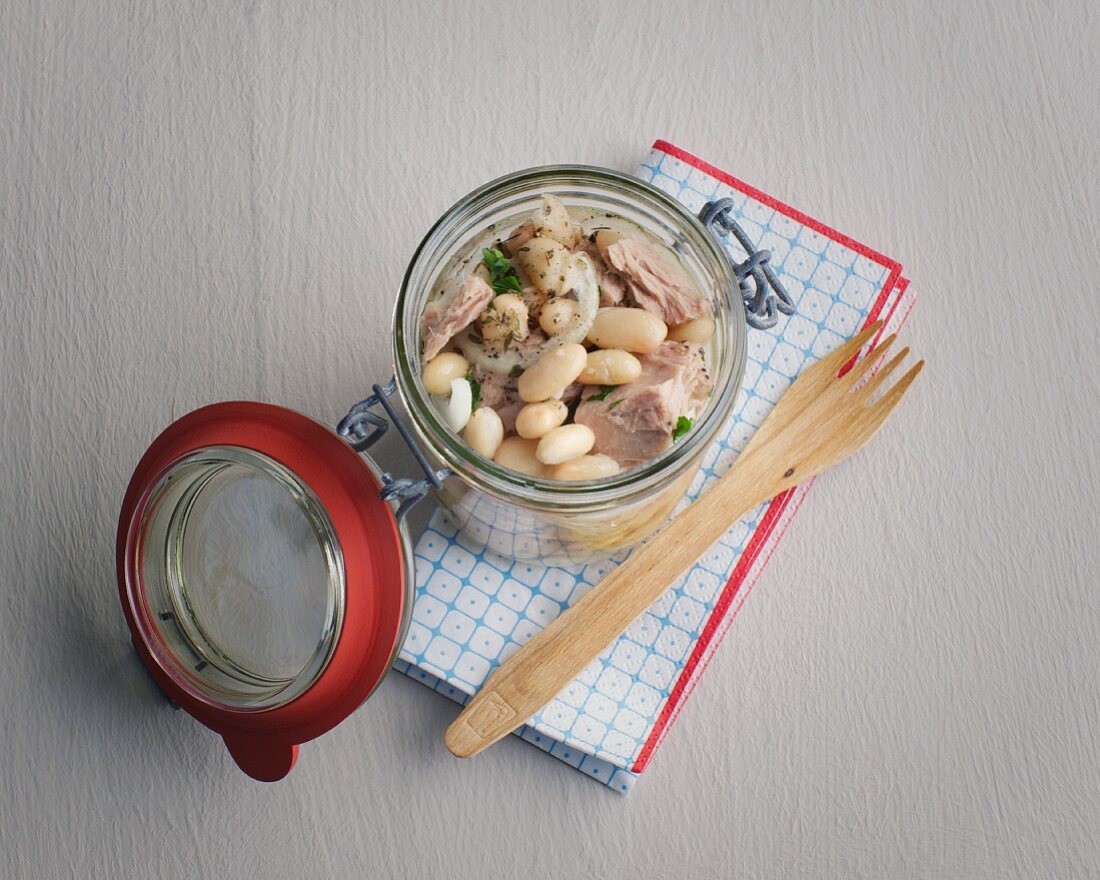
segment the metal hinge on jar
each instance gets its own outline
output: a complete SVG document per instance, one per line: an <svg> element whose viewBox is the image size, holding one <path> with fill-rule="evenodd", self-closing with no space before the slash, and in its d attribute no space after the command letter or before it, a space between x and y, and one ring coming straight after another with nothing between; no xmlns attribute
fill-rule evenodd
<svg viewBox="0 0 1100 880"><path fill-rule="evenodd" d="M441 489L444 480L453 474L450 468L433 469L417 440L398 415L390 399L396 390L396 378L392 377L385 385L372 384L372 394L355 404L338 424L337 431L357 452L364 452L380 439L392 423L424 473L424 479L396 478L385 471L381 475L383 486L379 494L383 501L399 503L395 516L399 525L413 507L433 489ZM381 406L386 415L371 412L374 406Z"/></svg>
<svg viewBox="0 0 1100 880"><path fill-rule="evenodd" d="M757 249L742 228L732 217L733 199L728 197L709 202L700 210L698 217L705 227L716 237L721 239L732 233L746 254L748 259L740 263L736 262L727 254L737 279L749 326L758 329L769 329L775 326L780 312L786 315L792 315L796 312L793 302L770 264L771 250Z"/></svg>

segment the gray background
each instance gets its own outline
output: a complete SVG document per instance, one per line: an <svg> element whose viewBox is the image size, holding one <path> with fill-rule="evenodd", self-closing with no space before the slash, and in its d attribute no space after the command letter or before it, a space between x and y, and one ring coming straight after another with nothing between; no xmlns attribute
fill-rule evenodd
<svg viewBox="0 0 1100 880"><path fill-rule="evenodd" d="M0 344L0 725L0 875L7 877L484 877L1100 877L1099 450L1097 5L760 3L394 4L11 2L0 11ZM158 429L196 405L233 396L278 402L332 421L387 369L390 305L410 252L441 210L480 182L518 167L558 160L632 168L655 137L666 137L903 261L923 299L904 334L930 367L897 417L859 458L820 480L650 770L625 800L518 740L465 764L447 755L440 738L455 706L397 674L339 729L304 747L298 769L281 785L256 785L235 770L216 736L163 704L132 658L116 596L112 552L116 512L131 469Z"/></svg>

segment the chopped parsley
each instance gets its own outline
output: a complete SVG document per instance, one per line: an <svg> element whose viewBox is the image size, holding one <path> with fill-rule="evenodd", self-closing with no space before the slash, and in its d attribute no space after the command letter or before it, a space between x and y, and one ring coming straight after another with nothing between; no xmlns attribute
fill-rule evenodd
<svg viewBox="0 0 1100 880"><path fill-rule="evenodd" d="M618 406L624 402L625 402L626 398L621 398L616 400L609 403L608 408L608 412L612 411Z"/></svg>
<svg viewBox="0 0 1100 880"><path fill-rule="evenodd" d="M502 252L494 248L482 248L483 261L490 273L492 290L497 294L509 292L522 292L522 285L516 272Z"/></svg>
<svg viewBox="0 0 1100 880"><path fill-rule="evenodd" d="M678 440L688 433L691 429L693 425L693 419L685 416L680 416L677 421L673 431L672 436L674 441Z"/></svg>
<svg viewBox="0 0 1100 880"><path fill-rule="evenodd" d="M615 390L618 386L612 385L602 385L600 391L586 398L588 401L595 402L601 401L607 398L610 393Z"/></svg>
<svg viewBox="0 0 1100 880"><path fill-rule="evenodd" d="M474 379L472 372L467 375L467 380L471 389L471 411L475 411L477 409L481 393L481 383Z"/></svg>
<svg viewBox="0 0 1100 880"><path fill-rule="evenodd" d="M511 267L507 259L502 252L494 248L482 248L483 260L493 278L506 274Z"/></svg>

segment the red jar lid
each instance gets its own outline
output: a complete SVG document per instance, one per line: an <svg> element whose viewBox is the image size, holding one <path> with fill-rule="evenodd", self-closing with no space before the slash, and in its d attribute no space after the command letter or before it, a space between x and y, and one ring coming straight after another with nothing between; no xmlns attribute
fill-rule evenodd
<svg viewBox="0 0 1100 880"><path fill-rule="evenodd" d="M222 736L236 763L253 778L270 781L285 777L296 760L298 746L334 727L362 703L391 666L411 607L405 544L390 505L379 497L380 481L371 465L330 428L291 410L259 403L231 402L204 407L177 420L154 441L136 468L123 502L117 539L117 566L121 602L138 653L170 700Z"/></svg>

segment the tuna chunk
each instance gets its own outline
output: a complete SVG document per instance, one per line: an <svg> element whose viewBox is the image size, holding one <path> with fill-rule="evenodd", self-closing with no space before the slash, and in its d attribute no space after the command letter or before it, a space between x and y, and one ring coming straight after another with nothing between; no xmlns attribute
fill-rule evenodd
<svg viewBox="0 0 1100 880"><path fill-rule="evenodd" d="M504 430L506 436L515 432L515 422L519 413L527 404L517 397L509 401L500 407L497 411L502 423Z"/></svg>
<svg viewBox="0 0 1100 880"><path fill-rule="evenodd" d="M480 404L494 409L498 409L511 399L518 397L517 385L516 380L507 375L498 374L475 366L472 372L472 377L480 386Z"/></svg>
<svg viewBox="0 0 1100 880"><path fill-rule="evenodd" d="M683 269L650 242L624 238L607 248L606 255L611 267L627 280L637 305L657 315L671 326L710 314L710 304L693 289Z"/></svg>
<svg viewBox="0 0 1100 880"><path fill-rule="evenodd" d="M641 356L642 372L637 380L620 386L598 401L587 399L600 391L594 386L577 408L575 422L592 428L596 438L593 452L607 455L627 469L654 459L673 444L672 434L680 416L695 418L703 409L712 384L703 359L703 348L699 344L665 341L651 354Z"/></svg>
<svg viewBox="0 0 1100 880"><path fill-rule="evenodd" d="M515 418L525 404L519 397L516 380L507 375L491 372L475 366L472 377L480 384L479 406L486 406L495 410L501 418L506 434L514 431Z"/></svg>
<svg viewBox="0 0 1100 880"><path fill-rule="evenodd" d="M591 258L596 274L600 295L599 305L601 308L622 305L628 292L628 283L618 273L611 269L603 258L592 237L580 239L574 252L583 251Z"/></svg>
<svg viewBox="0 0 1100 880"><path fill-rule="evenodd" d="M596 271L600 294L600 308L617 306L623 302L627 293L627 283L618 273L611 270L603 260L597 256L593 261Z"/></svg>
<svg viewBox="0 0 1100 880"><path fill-rule="evenodd" d="M421 320L421 332L424 346L423 357L425 362L435 357L455 335L475 320L494 297L493 289L480 277L473 275L464 281L458 289L430 303L425 307Z"/></svg>

